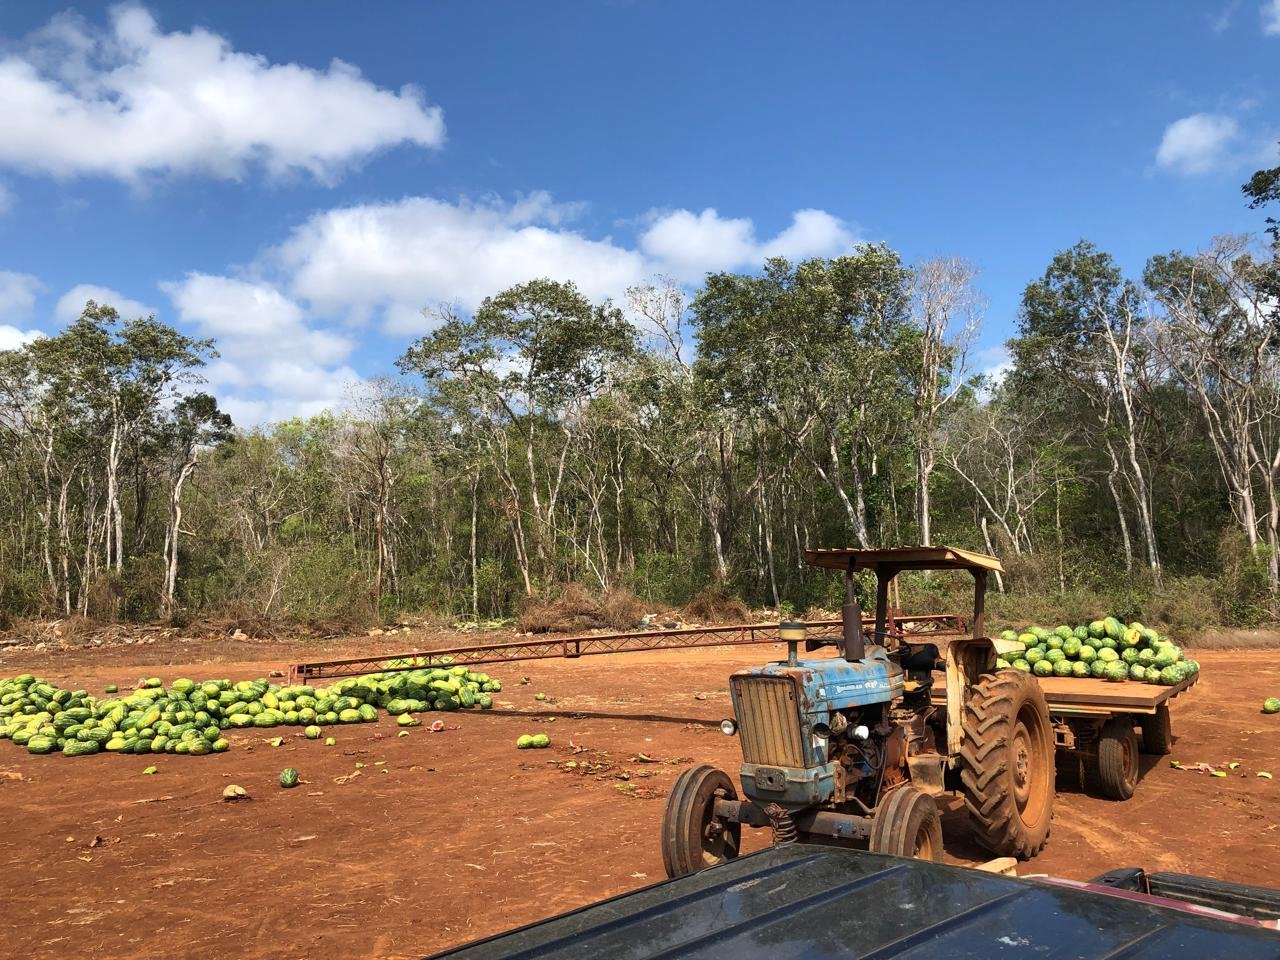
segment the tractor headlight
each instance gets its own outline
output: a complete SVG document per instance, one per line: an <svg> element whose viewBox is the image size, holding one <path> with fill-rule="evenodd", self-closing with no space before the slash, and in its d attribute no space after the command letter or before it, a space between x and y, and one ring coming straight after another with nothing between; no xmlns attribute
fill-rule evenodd
<svg viewBox="0 0 1280 960"><path fill-rule="evenodd" d="M731 718L726 718L720 722L720 729L723 734L727 736L732 736L736 734L738 726L735 720Z"/></svg>

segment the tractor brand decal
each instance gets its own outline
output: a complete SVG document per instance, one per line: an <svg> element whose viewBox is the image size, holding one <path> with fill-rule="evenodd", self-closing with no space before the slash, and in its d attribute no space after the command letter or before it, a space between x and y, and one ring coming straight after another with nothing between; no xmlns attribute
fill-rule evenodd
<svg viewBox="0 0 1280 960"><path fill-rule="evenodd" d="M837 694L842 692L873 690L882 690L887 689L891 686L888 680L873 679L859 682L839 685L834 688Z"/></svg>

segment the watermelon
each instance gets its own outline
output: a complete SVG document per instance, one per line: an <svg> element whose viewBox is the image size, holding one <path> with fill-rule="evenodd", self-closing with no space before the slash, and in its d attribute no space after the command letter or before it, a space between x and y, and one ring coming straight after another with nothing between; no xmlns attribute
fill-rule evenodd
<svg viewBox="0 0 1280 960"><path fill-rule="evenodd" d="M1064 641L1062 637L1055 634L1045 638L1045 645L1051 650L1059 650L1064 646Z"/></svg>
<svg viewBox="0 0 1280 960"><path fill-rule="evenodd" d="M37 735L31 736L26 745L29 753L40 755L52 753L57 745L56 740L51 736Z"/></svg>
<svg viewBox="0 0 1280 960"><path fill-rule="evenodd" d="M1069 661L1064 659L1058 661L1053 664L1053 672L1055 676L1062 677L1071 676L1073 672L1073 664Z"/></svg>
<svg viewBox="0 0 1280 960"><path fill-rule="evenodd" d="M1071 664L1072 675L1079 678L1087 678L1091 676L1091 670L1089 664L1083 661L1076 661Z"/></svg>
<svg viewBox="0 0 1280 960"><path fill-rule="evenodd" d="M1097 650L1092 646L1087 644L1083 644L1080 649L1079 656L1080 661L1087 664L1092 663L1097 657Z"/></svg>
<svg viewBox="0 0 1280 960"><path fill-rule="evenodd" d="M1146 681L1146 667L1139 663L1134 663L1129 668L1129 679L1140 682Z"/></svg>
<svg viewBox="0 0 1280 960"><path fill-rule="evenodd" d="M1026 659L1018 658L1013 661L1012 665L1013 669L1019 670L1023 672L1028 672L1031 670L1031 666Z"/></svg>
<svg viewBox="0 0 1280 960"><path fill-rule="evenodd" d="M118 685L114 684L108 684L104 686L104 693L114 693L118 692Z"/></svg>
<svg viewBox="0 0 1280 960"><path fill-rule="evenodd" d="M411 715L412 714L401 714L397 719L397 725L401 727L412 727L421 726L420 722Z"/></svg>
<svg viewBox="0 0 1280 960"><path fill-rule="evenodd" d="M320 727L312 725L305 728L304 734L307 739L318 739L321 735L322 731Z"/></svg>
<svg viewBox="0 0 1280 960"><path fill-rule="evenodd" d="M533 736L532 738L531 747L536 748L545 748L550 746L550 739L548 735L540 733Z"/></svg>
<svg viewBox="0 0 1280 960"><path fill-rule="evenodd" d="M517 749L527 749L532 747L534 738L530 735L522 735L517 738L516 745Z"/></svg>
<svg viewBox="0 0 1280 960"><path fill-rule="evenodd" d="M1108 662L1101 659L1095 659L1090 665L1091 676L1096 679L1104 679L1108 666Z"/></svg>
<svg viewBox="0 0 1280 960"><path fill-rule="evenodd" d="M1046 654L1045 659L1054 665L1067 659L1066 654L1060 649L1050 649Z"/></svg>
<svg viewBox="0 0 1280 960"><path fill-rule="evenodd" d="M1117 660L1107 665L1105 676L1106 681L1119 682L1126 680L1128 676L1128 666L1121 661Z"/></svg>
<svg viewBox="0 0 1280 960"><path fill-rule="evenodd" d="M1075 659L1079 656L1082 645L1079 639L1073 636L1064 640L1062 648L1063 653L1070 659Z"/></svg>
<svg viewBox="0 0 1280 960"><path fill-rule="evenodd" d="M294 788L299 782L299 775L295 768L289 767L283 770L279 776L279 785L283 788Z"/></svg>
<svg viewBox="0 0 1280 960"><path fill-rule="evenodd" d="M1052 662L1047 659L1041 659L1032 664L1032 672L1037 676L1049 676L1053 674L1054 670Z"/></svg>
<svg viewBox="0 0 1280 960"><path fill-rule="evenodd" d="M1113 647L1105 647L1099 651L1098 655L1101 660L1109 663L1118 662L1127 669L1127 665L1120 660L1120 656Z"/></svg>
<svg viewBox="0 0 1280 960"><path fill-rule="evenodd" d="M1264 700L1261 711L1265 714L1275 714L1280 713L1280 698L1275 697L1271 697Z"/></svg>
<svg viewBox="0 0 1280 960"><path fill-rule="evenodd" d="M1034 646L1027 650L1025 654L1026 661L1033 667L1039 661L1045 657L1046 650L1039 646Z"/></svg>

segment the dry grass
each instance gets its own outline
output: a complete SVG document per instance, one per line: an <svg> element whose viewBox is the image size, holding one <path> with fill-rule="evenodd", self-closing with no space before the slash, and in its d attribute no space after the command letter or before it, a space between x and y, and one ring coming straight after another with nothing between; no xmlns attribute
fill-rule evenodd
<svg viewBox="0 0 1280 960"><path fill-rule="evenodd" d="M750 609L741 599L728 593L722 586L714 584L702 590L683 608L685 620L695 623L741 623L750 619Z"/></svg>
<svg viewBox="0 0 1280 960"><path fill-rule="evenodd" d="M557 597L533 597L525 601L517 621L517 630L530 633L560 632L569 633L595 629L629 630L637 626L647 610L628 588L612 587L602 595L597 595L580 584L572 583L564 587Z"/></svg>

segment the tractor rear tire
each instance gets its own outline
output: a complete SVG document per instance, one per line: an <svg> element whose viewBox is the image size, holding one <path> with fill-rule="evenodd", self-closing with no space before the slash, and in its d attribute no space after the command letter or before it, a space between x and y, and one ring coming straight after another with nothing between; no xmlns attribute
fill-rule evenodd
<svg viewBox="0 0 1280 960"><path fill-rule="evenodd" d="M1055 793L1055 741L1045 697L1034 676L1017 670L1007 669L984 676L972 687L963 712L963 739L959 759L962 793L978 842L995 855L1029 859L1041 850L1049 837Z"/></svg>
<svg viewBox="0 0 1280 960"><path fill-rule="evenodd" d="M718 820L713 813L716 799L736 800L737 795L732 782L726 773L709 765L703 764L688 769L677 778L667 798L661 829L661 843L664 866L669 878L684 876L737 857L740 849L741 823Z"/></svg>
<svg viewBox="0 0 1280 960"><path fill-rule="evenodd" d="M1105 798L1116 800L1128 800L1134 793L1139 774L1139 748L1138 739L1131 719L1126 717L1113 717L1104 724L1099 736L1097 747L1097 778L1100 791Z"/></svg>
<svg viewBox="0 0 1280 960"><path fill-rule="evenodd" d="M1164 756L1172 753L1172 737L1170 713L1167 703L1158 706L1154 715L1143 716L1139 722L1142 733L1142 752L1149 755Z"/></svg>
<svg viewBox="0 0 1280 960"><path fill-rule="evenodd" d="M872 822L869 849L873 852L902 857L936 861L942 861L943 849L941 823L939 812L933 797L909 784L895 789L876 811Z"/></svg>

